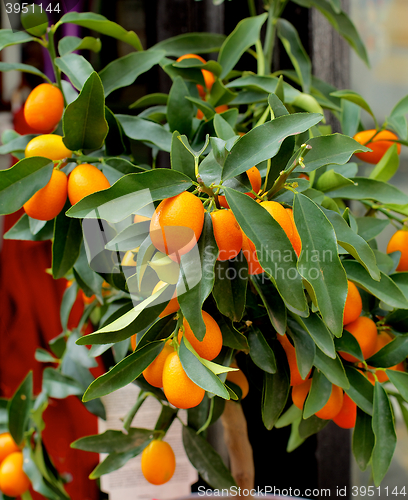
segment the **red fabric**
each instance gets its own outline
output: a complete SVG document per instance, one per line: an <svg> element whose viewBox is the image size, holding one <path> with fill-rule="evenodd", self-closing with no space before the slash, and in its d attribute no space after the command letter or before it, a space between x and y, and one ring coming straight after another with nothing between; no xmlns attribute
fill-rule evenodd
<svg viewBox="0 0 408 500"><path fill-rule="evenodd" d="M66 280L54 280L45 270L51 266L51 243L4 240L0 255L0 392L1 397L10 398L29 371L33 370L34 380L34 390L36 394L41 391L41 381L44 364L36 361L33 356L37 347L48 349L48 342L62 332L59 315L61 299L66 286ZM86 410L84 405L74 396L61 400L51 400L44 414L46 427L43 434L44 443L58 471L72 476L72 481L66 485L66 490L73 500L99 500L99 491L96 482L88 479L89 474L98 462L98 454L71 449L69 443L83 436L97 433L97 418ZM4 217L5 224L4 232L14 225L23 212ZM77 322L81 314L81 304L77 301L75 318L70 319ZM33 500L41 500L43 496L33 493ZM97 369L95 375L101 374L103 369Z"/></svg>

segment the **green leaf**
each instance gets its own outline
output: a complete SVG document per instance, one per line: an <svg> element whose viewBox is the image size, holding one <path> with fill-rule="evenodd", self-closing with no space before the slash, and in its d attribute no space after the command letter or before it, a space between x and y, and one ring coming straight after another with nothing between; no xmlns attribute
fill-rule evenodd
<svg viewBox="0 0 408 500"><path fill-rule="evenodd" d="M394 175L397 171L399 166L399 158L397 144L395 143L390 146L372 171L369 176L370 179L375 179L380 181L385 182L389 181Z"/></svg>
<svg viewBox="0 0 408 500"><path fill-rule="evenodd" d="M375 440L372 456L372 466L374 483L378 488L390 465L395 449L397 440L394 421L394 416L391 403L385 390L379 382L376 382L374 389L374 408L372 424Z"/></svg>
<svg viewBox="0 0 408 500"><path fill-rule="evenodd" d="M150 221L143 221L139 223L132 224L124 229L105 245L105 249L113 251L122 251L133 250L140 246L146 239L149 234Z"/></svg>
<svg viewBox="0 0 408 500"><path fill-rule="evenodd" d="M389 225L390 221L389 219L379 219L375 217L357 217L356 220L358 228L358 233L364 240L369 241L375 238Z"/></svg>
<svg viewBox="0 0 408 500"><path fill-rule="evenodd" d="M317 370L313 376L311 387L309 393L305 402L303 413L303 418L306 419L310 417L324 407L328 400L331 394L332 390L332 383L327 379L323 373Z"/></svg>
<svg viewBox="0 0 408 500"><path fill-rule="evenodd" d="M183 336L179 351L180 360L183 368L189 378L197 385L203 389L224 399L230 399L229 392L221 381L218 376L213 373L209 368L202 363L198 356L190 350L191 346L187 347L187 342L185 336Z"/></svg>
<svg viewBox="0 0 408 500"><path fill-rule="evenodd" d="M202 53L209 53L218 51L222 45L226 37L222 34L212 33L196 33L188 33L168 38L154 45L150 50L164 50L167 56L172 56L179 57L187 53L201 54Z"/></svg>
<svg viewBox="0 0 408 500"><path fill-rule="evenodd" d="M236 329L234 328L233 324L221 315L217 315L215 318L221 330L223 339L223 345L235 349L241 350L245 352L249 352L249 348L246 337Z"/></svg>
<svg viewBox="0 0 408 500"><path fill-rule="evenodd" d="M106 373L94 380L84 393L83 398L84 402L101 397L121 388L130 383L142 374L144 369L151 364L164 347L163 341L153 342L136 351L125 358L117 364Z"/></svg>
<svg viewBox="0 0 408 500"><path fill-rule="evenodd" d="M228 188L224 188L228 202L240 226L248 238L255 244L260 264L271 277L279 293L288 305L299 311L303 311L307 309L301 278L295 267L296 255L289 240L281 227L265 209L248 196ZM290 276L290 281L286 278Z"/></svg>
<svg viewBox="0 0 408 500"><path fill-rule="evenodd" d="M257 291L265 307L272 325L279 335L284 335L286 331L287 312L284 301L271 281L261 274L256 275L252 275L251 280Z"/></svg>
<svg viewBox="0 0 408 500"><path fill-rule="evenodd" d="M363 199L374 200L384 204L393 204L404 205L408 203L408 198L406 194L390 184L376 180L362 177L355 177L350 179L356 184L331 191L327 194L333 198L340 198L360 200Z"/></svg>
<svg viewBox="0 0 408 500"><path fill-rule="evenodd" d="M408 309L408 301L398 287L392 280L391 278L382 272L380 272L381 279L378 281L373 280L369 274L360 263L352 260L344 260L343 265L349 279L357 284L362 288L392 307L403 309Z"/></svg>
<svg viewBox="0 0 408 500"><path fill-rule="evenodd" d="M134 116L124 115L116 115L116 117L122 126L126 135L131 139L149 143L154 145L167 152L170 152L171 148L172 134L161 125L157 124L157 123Z"/></svg>
<svg viewBox="0 0 408 500"><path fill-rule="evenodd" d="M116 23L107 19L104 16L90 12L81 13L75 12L69 12L62 17L57 24L68 23L75 24L114 38L126 43L130 45L137 50L143 50L139 37L132 31L127 31L122 27Z"/></svg>
<svg viewBox="0 0 408 500"><path fill-rule="evenodd" d="M299 372L302 378L305 379L313 366L316 355L316 347L313 340L305 329L304 329L295 321L292 318L288 317L288 333L293 340L296 352L296 361Z"/></svg>
<svg viewBox="0 0 408 500"><path fill-rule="evenodd" d="M22 240L29 241L38 241L51 240L53 237L53 233L54 221L52 220L47 222L43 228L34 234L31 231L30 225L31 219L26 215L28 214L23 214L19 220L15 223L16 224L3 235L4 239Z"/></svg>
<svg viewBox="0 0 408 500"><path fill-rule="evenodd" d="M346 390L350 387L350 385L340 358L338 356L334 359L331 358L322 353L323 352L318 349L317 348L314 363L315 367L322 371L327 378L334 384L339 386Z"/></svg>
<svg viewBox="0 0 408 500"><path fill-rule="evenodd" d="M293 172L310 172L324 165L343 165L347 163L353 154L357 151L366 151L370 150L350 137L339 134L332 134L316 137L311 139L306 142L312 149L308 151L304 158L304 162L305 168L297 167ZM360 177L352 180L357 183Z"/></svg>
<svg viewBox="0 0 408 500"><path fill-rule="evenodd" d="M346 186L355 184L349 178L345 177L337 172L333 168L323 173L318 179L315 185L315 188L321 191L325 192L340 188Z"/></svg>
<svg viewBox="0 0 408 500"><path fill-rule="evenodd" d="M187 426L183 426L182 436L184 448L191 463L197 470L202 478L212 487L218 489L229 489L236 484L230 472L220 457L208 442L191 428Z"/></svg>
<svg viewBox="0 0 408 500"><path fill-rule="evenodd" d="M334 358L336 357L335 348L332 335L325 324L318 315L311 313L308 317L304 318L297 317L296 320L309 334L321 351L329 357Z"/></svg>
<svg viewBox="0 0 408 500"><path fill-rule="evenodd" d="M103 453L120 453L129 451L136 447L139 447L149 441L153 436L153 431L141 428L132 428L132 426L126 434L119 430L112 430L110 429L101 434L86 436L71 443L71 448L77 449L90 452Z"/></svg>
<svg viewBox="0 0 408 500"><path fill-rule="evenodd" d="M123 130L119 122L113 112L105 105L105 116L108 126L108 133L105 139L105 147L107 155L119 155L125 153L127 149L127 142L124 138ZM115 182L122 176L118 173L111 182L112 176L112 172L107 176L111 184ZM129 163L130 170L123 173L129 173L138 171L136 167ZM105 176L109 171L105 162L104 169Z"/></svg>
<svg viewBox="0 0 408 500"><path fill-rule="evenodd" d="M152 439L146 439L146 440L143 444L128 451L118 453L114 452L109 454L103 461L98 464L89 476L89 479L97 479L103 475L110 473L117 470L122 467L131 459L135 457L141 453L146 446L150 443Z"/></svg>
<svg viewBox="0 0 408 500"><path fill-rule="evenodd" d="M70 205L67 204L65 208L55 219L53 246L52 247L52 272L54 279L58 279L64 276L71 269L79 255L82 241L82 228L79 220L66 217L65 215L65 211Z"/></svg>
<svg viewBox="0 0 408 500"><path fill-rule="evenodd" d="M370 107L361 95L354 91L350 90L340 90L332 93L331 95L339 98L344 99L358 105L368 113L374 118L374 114Z"/></svg>
<svg viewBox="0 0 408 500"><path fill-rule="evenodd" d="M203 229L197 245L197 249L189 252L181 256L180 276L177 286L177 295L181 310L195 335L200 340L204 339L205 332L205 326L201 312L205 301L213 289L215 277L214 268L218 254L218 250L213 233L210 214L206 213L204 219Z"/></svg>
<svg viewBox="0 0 408 500"><path fill-rule="evenodd" d="M100 52L102 45L100 39L89 36L87 36L81 39L81 38L74 36L66 36L60 40L58 44L58 51L61 56L71 53L77 50L90 50L94 52Z"/></svg>
<svg viewBox="0 0 408 500"><path fill-rule="evenodd" d="M262 333L258 328L251 326L247 335L250 351L249 353L253 362L262 370L267 373L273 374L276 373L277 369L276 361L274 352Z"/></svg>
<svg viewBox="0 0 408 500"><path fill-rule="evenodd" d="M339 33L349 44L360 58L369 66L369 62L367 52L364 44L356 28L351 20L345 12L343 11L338 12L338 9L333 9L333 0L311 0L312 5L316 7L328 20Z"/></svg>
<svg viewBox="0 0 408 500"><path fill-rule="evenodd" d="M125 175L112 186L102 192L95 193L83 199L65 213L70 217L81 218L101 218L109 222L120 222L130 215L136 213L142 208L147 206L152 202L177 195L189 188L191 185L191 180L183 174L169 169L157 169L140 173Z"/></svg>
<svg viewBox="0 0 408 500"><path fill-rule="evenodd" d="M332 225L335 231L338 243L351 255L364 266L364 267L370 274L373 280L380 281L380 272L377 266L375 254L371 248L362 237L355 233L340 214L336 212L322 208L324 213Z"/></svg>
<svg viewBox="0 0 408 500"><path fill-rule="evenodd" d="M264 372L264 376L262 392L262 420L265 426L268 430L272 429L278 420L285 407L290 389L289 378L285 370L281 367L274 373Z"/></svg>
<svg viewBox="0 0 408 500"><path fill-rule="evenodd" d="M255 165L272 157L278 152L283 141L286 137L302 133L322 120L322 116L318 114L308 113L297 113L282 116L257 127L251 130L238 140L233 147L225 163L223 171L223 179L226 180L239 174L244 172Z"/></svg>
<svg viewBox="0 0 408 500"><path fill-rule="evenodd" d="M311 61L301 42L299 35L295 27L285 19L279 18L276 24L277 28L277 34L283 45L299 78L302 88L305 93L309 93L311 82Z"/></svg>
<svg viewBox="0 0 408 500"><path fill-rule="evenodd" d="M101 147L108 132L108 125L105 116L105 103L102 84L97 72L93 72L84 84L82 89L77 99L66 108L63 118L63 127L64 133L63 142L68 149L75 151L86 149L96 150Z"/></svg>
<svg viewBox="0 0 408 500"><path fill-rule="evenodd" d="M225 40L220 50L218 62L223 68L220 77L223 80L234 67L246 50L247 50L259 40L261 28L267 18L267 14L265 12L264 14L244 19L240 21L232 32Z"/></svg>
<svg viewBox="0 0 408 500"><path fill-rule="evenodd" d="M247 285L248 281L247 264L245 259L242 255L231 260L219 261L217 260L215 266L215 279L212 292L218 308L222 314L228 317L234 322L240 321L245 311Z"/></svg>
<svg viewBox="0 0 408 500"><path fill-rule="evenodd" d="M31 36L27 33L23 31L15 31L11 29L0 29L0 50L6 47L13 45L24 43L35 40L35 38Z"/></svg>
<svg viewBox="0 0 408 500"><path fill-rule="evenodd" d="M339 352L343 353L344 352L350 354L362 362L364 361L364 358L361 349L360 345L357 340L352 334L347 331L347 326L346 324L341 337L335 339L336 348Z"/></svg>
<svg viewBox="0 0 408 500"><path fill-rule="evenodd" d="M404 400L408 402L408 373L402 372L395 370L389 369L391 370L386 370L386 374L388 375L389 379L394 385Z"/></svg>
<svg viewBox="0 0 408 500"><path fill-rule="evenodd" d="M73 268L75 280L88 296L95 294L100 302L102 302L101 288L103 279L100 275L95 272L90 267L84 241L83 241L81 245L80 252L78 257L75 263Z"/></svg>
<svg viewBox="0 0 408 500"><path fill-rule="evenodd" d="M46 158L40 157L31 157L21 160L9 169L0 171L0 215L9 214L19 210L23 205L27 201L40 189L46 185L51 178L53 166L53 162Z"/></svg>
<svg viewBox="0 0 408 500"><path fill-rule="evenodd" d="M341 117L340 119L341 123L342 133L348 136L353 137L357 133L360 120L361 108L356 104L348 100L342 99L341 102Z"/></svg>
<svg viewBox="0 0 408 500"><path fill-rule="evenodd" d="M72 84L76 89L81 90L83 85L94 71L92 65L82 56L75 54L67 54L62 57L55 59L55 63L60 70L67 76Z"/></svg>
<svg viewBox="0 0 408 500"><path fill-rule="evenodd" d="M3 133L2 139L2 143L3 143L0 147L0 154L4 154L16 152L24 152L27 145L36 135L35 134L21 135L15 133L16 135L11 137L10 140L6 141ZM10 131L13 132L15 131Z"/></svg>
<svg viewBox="0 0 408 500"><path fill-rule="evenodd" d="M195 180L195 164L193 155L187 150L183 143L180 139L180 135L178 131L173 132L170 155L170 159L171 165L172 170L178 171L182 173Z"/></svg>
<svg viewBox="0 0 408 500"><path fill-rule="evenodd" d="M108 64L105 68L100 71L99 75L103 85L105 97L107 96L115 90L132 85L139 76L147 72L154 66L159 63L165 54L164 51L159 51L147 50L149 51L137 52L133 52L117 59Z"/></svg>
<svg viewBox="0 0 408 500"><path fill-rule="evenodd" d="M214 128L218 137L223 140L226 141L235 137L236 137L236 133L226 120L219 114L215 114L214 119Z"/></svg>
<svg viewBox="0 0 408 500"><path fill-rule="evenodd" d="M42 72L37 68L33 66L27 64L19 63L14 63L0 62L0 72L17 71L33 74L42 78L51 84L50 79Z"/></svg>
<svg viewBox="0 0 408 500"><path fill-rule="evenodd" d="M30 370L10 400L8 406L8 425L10 433L17 445L21 445L24 439L24 434L25 434L33 401L33 374Z"/></svg>
<svg viewBox="0 0 408 500"><path fill-rule="evenodd" d="M367 362L370 366L388 368L396 365L405 359L408 355L408 335L399 335L368 359L367 358Z"/></svg>
<svg viewBox="0 0 408 500"><path fill-rule="evenodd" d="M347 394L357 405L364 413L371 415L373 414L373 406L374 388L370 381L358 370L352 366L346 365L345 367L346 375L350 382L349 388L345 389Z"/></svg>
<svg viewBox="0 0 408 500"><path fill-rule="evenodd" d="M194 111L192 103L185 98L190 96L187 86L182 78L178 75L175 79L170 90L167 108L167 117L170 130L171 132L178 131L182 134L189 136L192 128L192 122Z"/></svg>
<svg viewBox="0 0 408 500"><path fill-rule="evenodd" d="M306 419L302 419L299 425L299 434L300 438L305 439L310 436L319 432L329 423L329 420L324 420L317 417L314 415Z"/></svg>
<svg viewBox="0 0 408 500"><path fill-rule="evenodd" d="M357 407L357 417L352 440L352 451L359 468L364 471L367 467L371 459L375 439L372 427L372 417Z"/></svg>
<svg viewBox="0 0 408 500"><path fill-rule="evenodd" d="M343 311L347 293L347 278L338 256L336 237L333 227L322 211L312 200L301 194L296 194L294 198L294 217L302 242L302 251L299 257L298 270L305 280L310 284L314 291L318 307L326 324L335 336L340 336L343 330Z"/></svg>
<svg viewBox="0 0 408 500"><path fill-rule="evenodd" d="M74 395L79 396L83 394L83 389L82 385L72 378L62 374L61 372L48 366L43 372L42 387L51 398L63 399L69 396Z"/></svg>

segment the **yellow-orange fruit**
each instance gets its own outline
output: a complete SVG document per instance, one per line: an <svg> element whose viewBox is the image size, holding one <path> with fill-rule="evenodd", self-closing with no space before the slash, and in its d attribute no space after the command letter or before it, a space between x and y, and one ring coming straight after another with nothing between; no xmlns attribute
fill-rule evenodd
<svg viewBox="0 0 408 500"><path fill-rule="evenodd" d="M194 334L189 324L185 318L183 320L184 335L189 342L200 357L209 360L213 360L221 351L223 339L222 338L222 334L219 326L212 316L205 311L202 311L202 315L206 330L203 340L199 341ZM183 335L181 328L178 334L179 343Z"/></svg>
<svg viewBox="0 0 408 500"><path fill-rule="evenodd" d="M162 377L164 364L167 357L170 353L174 352L174 348L171 344L171 340L168 340L165 344L162 350L152 363L143 371L143 375L146 381L151 385L160 389L163 385L163 381Z"/></svg>
<svg viewBox="0 0 408 500"><path fill-rule="evenodd" d="M154 440L142 451L141 464L141 470L146 480L150 483L156 485L160 485L169 481L173 475L176 467L176 462L175 455L172 448L168 443L161 440Z"/></svg>
<svg viewBox="0 0 408 500"><path fill-rule="evenodd" d="M340 412L332 419L340 428L350 429L355 427L356 418L357 414L357 405L347 394L343 394L343 403Z"/></svg>
<svg viewBox="0 0 408 500"><path fill-rule="evenodd" d="M288 213L285 209L280 203L273 201L263 201L259 204L267 210L270 214L279 224L285 232L291 243L293 239L293 226L292 221Z"/></svg>
<svg viewBox="0 0 408 500"><path fill-rule="evenodd" d="M345 325L345 329L355 337L360 346L364 359L366 359L373 355L375 351L377 343L377 327L373 320L364 316L360 316L355 321ZM346 360L352 362L358 362L358 359L348 353L342 352L338 353Z"/></svg>
<svg viewBox="0 0 408 500"><path fill-rule="evenodd" d="M211 212L211 216L214 235L219 251L217 260L222 261L232 259L238 255L242 247L242 232L240 227L236 220L234 215L230 209L222 209Z"/></svg>
<svg viewBox="0 0 408 500"><path fill-rule="evenodd" d="M59 88L51 84L43 83L33 89L26 100L24 107L24 116L26 121L29 126L41 133L46 133L54 130L61 119L64 109L64 99L62 93Z"/></svg>
<svg viewBox="0 0 408 500"><path fill-rule="evenodd" d="M262 273L264 271L259 262L257 256L256 248L253 242L246 236L244 232L242 232L242 250L243 254L247 261L248 265L248 275L254 275Z"/></svg>
<svg viewBox="0 0 408 500"><path fill-rule="evenodd" d="M295 348L290 342L286 334L284 335L277 335L278 340L282 346L286 354L290 370L290 385L294 386L302 384L310 377L310 371L304 380L299 371L297 363L296 352Z"/></svg>
<svg viewBox="0 0 408 500"><path fill-rule="evenodd" d="M343 324L346 325L356 320L360 315L362 311L362 300L359 292L355 284L348 279L348 291L346 300L345 305L343 317Z"/></svg>
<svg viewBox="0 0 408 500"><path fill-rule="evenodd" d="M401 272L404 271L408 271L408 230L397 230L391 238L387 246L387 253L391 253L396 251L400 251L401 253L400 259L396 270Z"/></svg>
<svg viewBox="0 0 408 500"><path fill-rule="evenodd" d="M67 198L67 187L68 183L66 174L59 170L54 169L48 183L34 194L23 206L24 209L28 216L38 220L48 221L56 217L60 213L64 206Z"/></svg>
<svg viewBox="0 0 408 500"><path fill-rule="evenodd" d="M81 164L74 168L70 174L68 180L68 196L71 203L73 205L77 203L85 197L96 192L109 188L110 184L108 180L102 172L95 166L88 164Z"/></svg>
<svg viewBox="0 0 408 500"><path fill-rule="evenodd" d="M354 153L361 160L373 164L377 164L386 152L395 142L398 138L393 132L386 130L381 131L376 135L377 130L373 129L358 132L354 137L354 139L361 144L373 150L369 152ZM397 144L397 151L400 155L401 148L401 144Z"/></svg>

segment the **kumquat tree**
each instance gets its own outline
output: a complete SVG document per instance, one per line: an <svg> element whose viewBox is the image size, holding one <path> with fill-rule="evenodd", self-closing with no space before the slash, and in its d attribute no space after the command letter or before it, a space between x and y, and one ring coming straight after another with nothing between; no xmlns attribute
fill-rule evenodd
<svg viewBox="0 0 408 500"><path fill-rule="evenodd" d="M0 214L11 214L23 207L25 213L4 237L8 239L37 241L52 240L52 277L68 281L61 307L62 333L50 343L49 350L37 349L36 360L55 364L44 369L41 394L34 396L30 372L10 401L1 400L0 489L5 496L29 498L28 485L48 499L69 498L42 442L42 414L50 399L78 395L90 411L103 417L101 398L131 383L142 389L130 413L124 416L123 429L85 437L72 444L73 448L109 454L90 476L95 479L122 466L129 459L141 453L143 475L154 485L170 480L177 464L165 436L181 408L189 416L183 420L183 443L189 460L212 488L252 487L254 478L247 461L243 472L236 447L231 447L231 471L206 439L207 427L221 417L225 428L227 446L234 440L248 446L240 401L250 390L262 393L260 411L265 428L291 426L288 452L333 421L342 428L353 428L352 450L361 470L371 467L374 484L379 486L390 465L396 444L394 410L398 406L408 424L408 196L388 182L398 170L400 149L408 145L408 96L396 104L383 124L378 123L367 101L352 90L339 90L313 76L310 60L293 25L284 18L286 1L268 0L265 13L243 18L230 34L187 33L144 48L136 34L98 14L68 12L50 26L45 12L23 18L24 31L0 30L0 48L34 41L48 50L55 73L55 84L33 66L0 62L0 71L29 71L45 78L26 99L24 117L35 133L23 136L9 129L2 136L1 154L12 154L19 160L9 169L0 171ZM170 93L150 93L136 100L127 114L114 114L104 100L118 89L131 85L139 76L157 67L172 79ZM56 44L54 35L68 22L127 43L133 50L97 72L80 50L103 50L99 38L64 37ZM320 9L365 63L368 57L357 31L337 0L292 0L300 6ZM157 399L163 407L159 418L151 429L133 428L130 424L146 397ZM271 73L274 40L279 39L294 66ZM87 303L79 325L70 331L67 320L79 292ZM114 361L98 379L89 373L97 357L110 349ZM377 239L389 224L396 228L385 253L378 249ZM150 148L150 164L137 162L137 147ZM343 133L332 133L324 115L337 118ZM247 71L238 68L243 55L253 58L253 68ZM373 129L364 129L361 113L372 115ZM158 155L168 160L168 168L159 168ZM93 324L93 333L83 334L87 324ZM369 176L358 175L362 164Z"/></svg>

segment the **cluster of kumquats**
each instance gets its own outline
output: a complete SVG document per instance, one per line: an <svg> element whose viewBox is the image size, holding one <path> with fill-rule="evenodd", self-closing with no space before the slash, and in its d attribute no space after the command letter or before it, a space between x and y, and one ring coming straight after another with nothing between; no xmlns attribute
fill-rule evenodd
<svg viewBox="0 0 408 500"><path fill-rule="evenodd" d="M9 432L0 434L0 492L9 497L16 497L21 495L27 491L30 485L30 481L23 469L23 462L24 460L22 451L13 439Z"/></svg>
<svg viewBox="0 0 408 500"><path fill-rule="evenodd" d="M71 171L68 177L62 169L66 164L66 159L72 157L73 152L66 148L62 136L52 133L58 125L64 112L64 98L59 88L51 84L43 83L34 88L25 102L24 111L25 120L32 130L42 134L33 138L27 145L25 151L25 157L45 157L54 162L54 168L49 182L39 190L23 206L26 214L35 219L47 221L56 217L64 207L68 197L72 206L86 196L100 190L110 187L110 183L101 171L96 167L86 163L78 165Z"/></svg>

